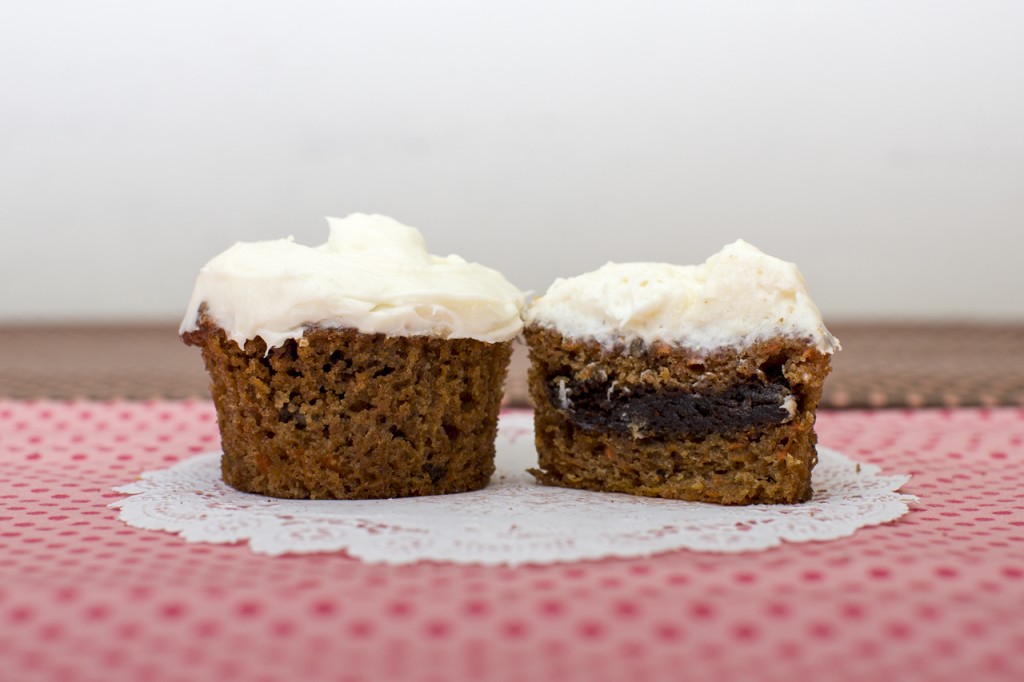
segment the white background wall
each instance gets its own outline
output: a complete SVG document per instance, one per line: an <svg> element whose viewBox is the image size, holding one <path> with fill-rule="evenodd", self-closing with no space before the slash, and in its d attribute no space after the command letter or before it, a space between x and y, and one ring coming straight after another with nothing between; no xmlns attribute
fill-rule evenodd
<svg viewBox="0 0 1024 682"><path fill-rule="evenodd" d="M138 2L4 2L0 8L0 320L168 318L182 314L198 267L232 242L286 236L314 245L327 237L321 216L363 211L387 213L422 229L435 253L457 253L500 269L523 289L543 290L554 277L592 269L609 259L697 262L739 236L800 265L825 315L834 317L1024 318L1024 3L916 1L516 2Z"/></svg>

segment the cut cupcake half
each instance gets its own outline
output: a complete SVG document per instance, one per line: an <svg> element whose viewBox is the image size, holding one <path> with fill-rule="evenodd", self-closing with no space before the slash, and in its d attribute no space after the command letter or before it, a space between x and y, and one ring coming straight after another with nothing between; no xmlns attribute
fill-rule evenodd
<svg viewBox="0 0 1024 682"><path fill-rule="evenodd" d="M795 503L811 498L811 473L816 461L815 413L838 341L828 332L797 268L741 241L728 246L698 267L656 263L609 264L591 273L556 281L545 295L532 302L527 311L525 335L530 349L530 396L535 408L535 435L539 458L534 474L543 484L724 504Z"/></svg>

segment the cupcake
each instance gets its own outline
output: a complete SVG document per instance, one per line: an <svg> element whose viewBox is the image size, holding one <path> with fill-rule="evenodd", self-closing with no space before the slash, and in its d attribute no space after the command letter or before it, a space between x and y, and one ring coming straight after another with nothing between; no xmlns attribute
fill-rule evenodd
<svg viewBox="0 0 1024 682"><path fill-rule="evenodd" d="M796 503L812 497L811 474L816 461L815 413L838 341L828 332L796 266L767 255L740 240L697 266L644 263L608 264L593 272L558 281L527 309L525 334L530 351L530 396L535 408L535 435L540 463L533 473L543 484L723 504Z"/></svg>
<svg viewBox="0 0 1024 682"><path fill-rule="evenodd" d="M180 332L184 343L200 347L208 373L222 441L222 474L226 483L243 491L284 498L363 499L454 493L484 488L493 472L497 419L513 339L522 331L523 294L496 271L452 255L444 258L430 255L419 232L384 216L355 214L344 219L328 218L330 233L327 243L311 249L290 239L235 244L201 269Z"/></svg>

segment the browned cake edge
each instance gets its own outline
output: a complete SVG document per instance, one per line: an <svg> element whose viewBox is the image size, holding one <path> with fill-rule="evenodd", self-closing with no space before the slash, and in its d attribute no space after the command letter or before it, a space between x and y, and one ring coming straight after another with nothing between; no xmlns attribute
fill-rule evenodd
<svg viewBox="0 0 1024 682"><path fill-rule="evenodd" d="M759 342L740 350L724 349L708 354L660 343L606 349L595 341L572 339L535 324L524 330L532 361L529 373L530 398L535 408L535 437L539 460L534 475L541 483L577 488L725 504L796 503L811 498L811 472L817 460L814 420L824 380L830 370L830 358L805 340L781 337ZM742 414L749 402L742 395L746 391L793 398L793 417L763 408L749 413L758 418L746 426L715 421L715 414L701 422L706 404L695 405L699 432L672 431L674 414L664 406L695 396L741 395L733 414ZM579 396L584 389L597 396L583 409L572 402L574 389ZM629 402L650 412L622 421Z"/></svg>
<svg viewBox="0 0 1024 682"><path fill-rule="evenodd" d="M284 498L339 499L385 498L465 492L485 487L494 471L495 438L503 384L511 352L511 342L489 343L471 339L441 339L423 336L403 337L361 333L351 329L311 329L301 338L269 350L261 338L247 341L243 349L205 317L198 331L182 334L185 344L200 346L209 375L222 441L222 469L224 481L239 490Z"/></svg>

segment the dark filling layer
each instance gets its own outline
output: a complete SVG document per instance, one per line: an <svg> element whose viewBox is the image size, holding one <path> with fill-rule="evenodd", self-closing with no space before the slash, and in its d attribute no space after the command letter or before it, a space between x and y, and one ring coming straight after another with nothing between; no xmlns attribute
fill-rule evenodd
<svg viewBox="0 0 1024 682"><path fill-rule="evenodd" d="M793 394L781 383L749 383L735 385L720 393L704 394L681 391L657 391L635 388L631 390L611 388L609 382L573 382L563 378L556 378L548 381L547 390L551 403L568 413L574 423L583 428L629 433L636 437L697 437L715 433L733 433L751 428L782 423L792 416L783 406L785 399Z"/></svg>

